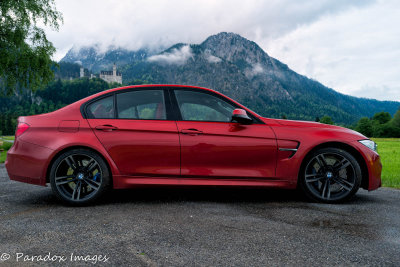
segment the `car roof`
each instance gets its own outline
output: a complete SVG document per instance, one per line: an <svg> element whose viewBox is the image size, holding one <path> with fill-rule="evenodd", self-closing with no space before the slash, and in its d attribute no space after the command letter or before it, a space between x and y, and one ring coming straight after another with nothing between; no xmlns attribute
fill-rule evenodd
<svg viewBox="0 0 400 267"><path fill-rule="evenodd" d="M203 87L188 85L170 84L144 84L140 85L133 85L115 88L104 91L105 92L109 92L127 89L137 88L156 87L172 87L175 89L181 89L190 88L204 90L215 92L219 93L218 92L212 89L207 88Z"/></svg>
<svg viewBox="0 0 400 267"><path fill-rule="evenodd" d="M193 89L211 92L216 94L234 103L238 106L248 111L256 117L256 118L261 116L229 97L215 90L207 88L196 86L176 84L144 84L140 85L133 85L115 88L109 89L95 94L82 99L68 106L73 106L77 107L81 112L85 105L99 97L115 92L122 90L132 89L139 88L147 88L151 87L158 88L163 87L167 88L180 89Z"/></svg>
<svg viewBox="0 0 400 267"><path fill-rule="evenodd" d="M132 89L139 88L147 88L151 87L158 88L163 87L167 88L171 87L175 89L183 89L187 88L194 89L202 90L212 92L225 97L227 97L219 92L212 89L196 86L187 85L167 84L143 84L141 85L133 85L121 87L114 88L105 90L89 96L80 100L75 103L77 103L81 104L96 98L110 93L115 92L122 90Z"/></svg>

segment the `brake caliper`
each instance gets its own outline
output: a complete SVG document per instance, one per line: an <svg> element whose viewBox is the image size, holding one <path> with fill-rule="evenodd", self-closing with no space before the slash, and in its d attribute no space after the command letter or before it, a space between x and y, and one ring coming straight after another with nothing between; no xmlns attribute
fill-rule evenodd
<svg viewBox="0 0 400 267"><path fill-rule="evenodd" d="M97 181L98 179L99 177L100 179L100 173L96 173L93 177L93 181Z"/></svg>

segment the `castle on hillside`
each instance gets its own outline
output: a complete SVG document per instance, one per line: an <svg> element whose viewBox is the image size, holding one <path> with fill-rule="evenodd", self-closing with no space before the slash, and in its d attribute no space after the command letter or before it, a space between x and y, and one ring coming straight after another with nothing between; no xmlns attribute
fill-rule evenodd
<svg viewBox="0 0 400 267"><path fill-rule="evenodd" d="M122 74L119 72L117 72L116 65L115 63L114 63L112 71L101 71L99 77L107 82L111 83L114 82L121 83L122 85Z"/></svg>
<svg viewBox="0 0 400 267"><path fill-rule="evenodd" d="M112 71L101 71L99 77L100 78L109 83L116 82L122 84L122 74L119 72L117 72L116 65L115 63L114 63ZM86 77L85 76L85 72L83 66L81 66L80 69L80 78ZM90 73L90 78L93 78L98 77L95 74Z"/></svg>

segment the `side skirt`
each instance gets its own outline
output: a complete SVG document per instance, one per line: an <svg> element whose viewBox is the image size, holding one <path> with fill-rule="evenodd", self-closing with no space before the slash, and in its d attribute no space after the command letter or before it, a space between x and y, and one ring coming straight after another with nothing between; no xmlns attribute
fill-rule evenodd
<svg viewBox="0 0 400 267"><path fill-rule="evenodd" d="M261 187L272 187L290 189L296 189L296 184L289 180L263 179L237 179L217 178L213 179L207 178L189 178L167 177L142 177L120 176L114 176L114 189L119 189L130 188L134 187L138 185L181 185L193 186L197 185L206 186L238 186Z"/></svg>

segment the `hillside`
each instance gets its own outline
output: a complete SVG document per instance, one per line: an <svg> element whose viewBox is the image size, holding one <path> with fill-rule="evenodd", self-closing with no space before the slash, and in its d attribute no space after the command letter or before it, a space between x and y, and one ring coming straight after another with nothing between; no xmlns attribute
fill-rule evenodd
<svg viewBox="0 0 400 267"><path fill-rule="evenodd" d="M394 114L399 107L400 103L391 101L380 101L349 96L337 92L316 81L301 75L291 70L288 66L264 52L257 44L236 34L223 32L210 37L200 44L177 44L158 54L153 55L144 53L145 50L133 52L120 49L112 49L107 52L98 54L95 48L85 48L73 53L70 51L62 61L67 62L81 61L84 67L94 72L116 60L123 77L124 83L128 84L135 80L143 80L150 83L163 83L197 85L215 89L237 100L263 116L272 117L278 117L285 116L291 119L313 120L317 117L328 115L332 117L335 122L349 124L364 116L371 117L375 112L384 111Z"/></svg>

